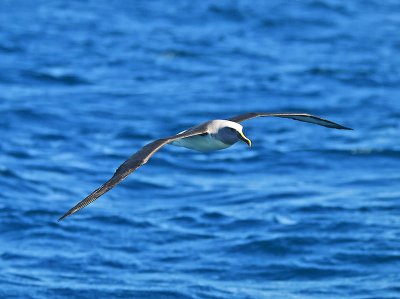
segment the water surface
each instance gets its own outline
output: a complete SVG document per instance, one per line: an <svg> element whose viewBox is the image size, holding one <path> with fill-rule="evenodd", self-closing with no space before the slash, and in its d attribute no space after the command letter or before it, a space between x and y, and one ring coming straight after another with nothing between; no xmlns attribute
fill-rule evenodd
<svg viewBox="0 0 400 299"><path fill-rule="evenodd" d="M399 169L400 63L399 48L400 4L396 1L345 1L323 0L279 1L139 1L42 1L14 0L0 2L0 208L1 214L0 231L0 297L5 298L392 298L400 298L400 232ZM352 127L356 131L338 131L284 119L257 119L245 123L245 133L254 141L251 149L240 143L227 150L206 155L168 146L154 156L150 162L97 202L62 223L56 221L63 213L109 178L120 163L149 141L176 133L205 120L228 117L253 110L266 111L296 111L312 113Z"/></svg>

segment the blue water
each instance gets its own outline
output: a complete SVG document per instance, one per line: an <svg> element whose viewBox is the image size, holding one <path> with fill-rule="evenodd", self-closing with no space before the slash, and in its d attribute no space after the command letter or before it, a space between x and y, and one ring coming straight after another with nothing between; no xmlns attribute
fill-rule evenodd
<svg viewBox="0 0 400 299"><path fill-rule="evenodd" d="M303 298L400 298L400 142L400 2L396 0L209 1L57 1L1 0L0 5L0 298L7 298ZM251 149L240 143L222 152L203 154L169 146L157 153L150 162L93 204L63 222L56 222L63 213L109 178L121 162L149 141L176 133L205 120L228 117L253 110L268 111L295 111L312 113L351 127L356 131L339 131L284 119L258 119L245 122L245 133L254 141Z"/></svg>

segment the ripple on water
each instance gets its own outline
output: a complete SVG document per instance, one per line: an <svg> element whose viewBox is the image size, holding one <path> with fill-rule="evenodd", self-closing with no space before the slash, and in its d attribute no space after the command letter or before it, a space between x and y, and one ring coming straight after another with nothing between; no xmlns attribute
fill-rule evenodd
<svg viewBox="0 0 400 299"><path fill-rule="evenodd" d="M305 298L399 298L399 213L398 170L400 166L398 141L400 108L398 86L400 81L397 36L399 6L396 1L217 1L175 1L173 5L165 1L20 1L0 1L0 216L0 298ZM267 118L245 122L245 132L255 142L251 149L240 143L224 151L204 154L166 145L148 164L90 206L62 222L56 220L77 201L104 182L121 162L147 142L212 118L222 118L247 111L305 111L353 127L355 131L332 130L290 120Z"/></svg>
<svg viewBox="0 0 400 299"><path fill-rule="evenodd" d="M36 80L44 84L46 83L48 84L55 83L67 85L85 85L90 83L90 81L82 76L70 72L65 70L59 69L50 69L46 70L40 70L42 71L36 70L37 71L27 70L22 73L25 77Z"/></svg>

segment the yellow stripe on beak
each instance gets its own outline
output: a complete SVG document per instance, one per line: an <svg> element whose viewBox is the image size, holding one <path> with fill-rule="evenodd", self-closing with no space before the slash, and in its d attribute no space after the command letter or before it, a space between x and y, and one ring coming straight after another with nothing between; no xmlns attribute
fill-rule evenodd
<svg viewBox="0 0 400 299"><path fill-rule="evenodd" d="M246 142L248 146L251 146L252 144L251 140L246 137L243 133L244 132L239 132L239 138L245 142L245 144Z"/></svg>

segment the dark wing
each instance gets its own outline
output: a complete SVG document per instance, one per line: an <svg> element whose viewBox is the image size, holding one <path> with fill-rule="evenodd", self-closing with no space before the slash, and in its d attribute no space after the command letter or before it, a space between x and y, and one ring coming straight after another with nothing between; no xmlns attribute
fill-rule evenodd
<svg viewBox="0 0 400 299"><path fill-rule="evenodd" d="M206 133L206 126L200 125L174 136L156 140L146 145L141 149L120 165L114 174L111 179L110 179L84 199L77 204L61 217L60 216L58 222L82 209L113 188L138 168L143 165L163 146L175 140L176 140Z"/></svg>
<svg viewBox="0 0 400 299"><path fill-rule="evenodd" d="M288 118L293 119L299 121L311 123L331 128L347 130L352 130L351 128L345 127L341 125L331 121L312 115L304 113L270 113L255 112L247 113L227 119L234 122L241 122L250 119L258 117L273 117Z"/></svg>

